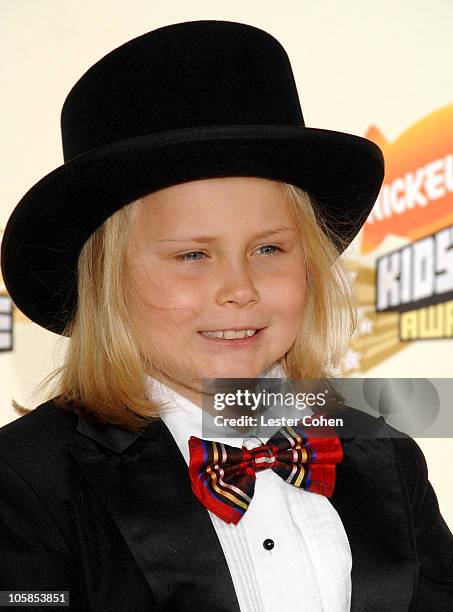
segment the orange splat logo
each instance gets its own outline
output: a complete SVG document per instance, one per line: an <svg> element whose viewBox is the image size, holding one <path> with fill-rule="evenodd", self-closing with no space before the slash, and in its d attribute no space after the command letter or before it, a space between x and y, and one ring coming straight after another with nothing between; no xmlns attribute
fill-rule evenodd
<svg viewBox="0 0 453 612"><path fill-rule="evenodd" d="M365 136L380 146L383 151L386 165L385 179L376 203L363 228L361 244L361 251L364 255L378 247L387 234L397 235L414 241L448 225L453 223L453 105L449 105L421 119L408 129L394 143L388 143L376 127L371 127Z"/></svg>

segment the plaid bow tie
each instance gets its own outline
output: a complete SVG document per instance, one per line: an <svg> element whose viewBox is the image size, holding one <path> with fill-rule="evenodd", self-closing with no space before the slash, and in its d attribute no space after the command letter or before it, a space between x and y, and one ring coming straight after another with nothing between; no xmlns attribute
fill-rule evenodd
<svg viewBox="0 0 453 612"><path fill-rule="evenodd" d="M226 522L237 524L248 508L254 493L256 473L269 468L290 484L302 489L329 497L333 494L336 464L343 460L343 449L335 430L329 427L302 426L301 419L296 426L284 426L272 435L267 442L256 448L249 449L243 444L241 449L223 443L201 439L192 435L189 440L190 459L189 472L193 492L203 505ZM330 437L320 436L325 434Z"/></svg>

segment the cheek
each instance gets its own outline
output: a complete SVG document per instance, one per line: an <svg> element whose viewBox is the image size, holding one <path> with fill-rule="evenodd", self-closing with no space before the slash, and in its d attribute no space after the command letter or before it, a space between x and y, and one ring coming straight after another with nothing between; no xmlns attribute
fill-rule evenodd
<svg viewBox="0 0 453 612"><path fill-rule="evenodd" d="M274 278L273 282L266 287L267 304L271 306L273 312L289 317L298 317L302 314L305 302L306 292L305 274L301 273L295 273L292 271L286 271L282 270L280 274Z"/></svg>
<svg viewBox="0 0 453 612"><path fill-rule="evenodd" d="M190 320L199 315L203 303L203 299L199 292L194 292L192 285L180 281L172 280L169 275L157 270L152 273L141 270L134 274L134 285L135 299L141 321L172 325ZM158 325L155 330L166 331Z"/></svg>

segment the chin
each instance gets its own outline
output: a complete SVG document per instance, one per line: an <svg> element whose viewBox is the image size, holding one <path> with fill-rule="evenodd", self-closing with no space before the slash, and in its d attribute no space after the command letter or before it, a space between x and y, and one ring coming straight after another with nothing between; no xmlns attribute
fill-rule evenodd
<svg viewBox="0 0 453 612"><path fill-rule="evenodd" d="M218 368L208 376L205 376L205 378L253 378L257 377L261 371L260 369L249 367L243 367L235 365L231 365L219 368Z"/></svg>

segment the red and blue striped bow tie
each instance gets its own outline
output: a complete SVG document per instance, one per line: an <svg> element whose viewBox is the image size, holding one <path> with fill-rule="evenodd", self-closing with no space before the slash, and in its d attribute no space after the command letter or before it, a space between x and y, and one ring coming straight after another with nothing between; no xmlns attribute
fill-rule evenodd
<svg viewBox="0 0 453 612"><path fill-rule="evenodd" d="M333 494L336 465L343 460L343 449L335 430L327 426L320 427L302 426L301 420L294 426L284 426L272 435L267 442L256 448L249 449L243 444L241 449L220 442L205 440L192 435L189 440L190 459L189 472L193 492L203 505L226 522L237 524L248 508L254 494L256 473L269 468L290 484L302 489L329 497Z"/></svg>

